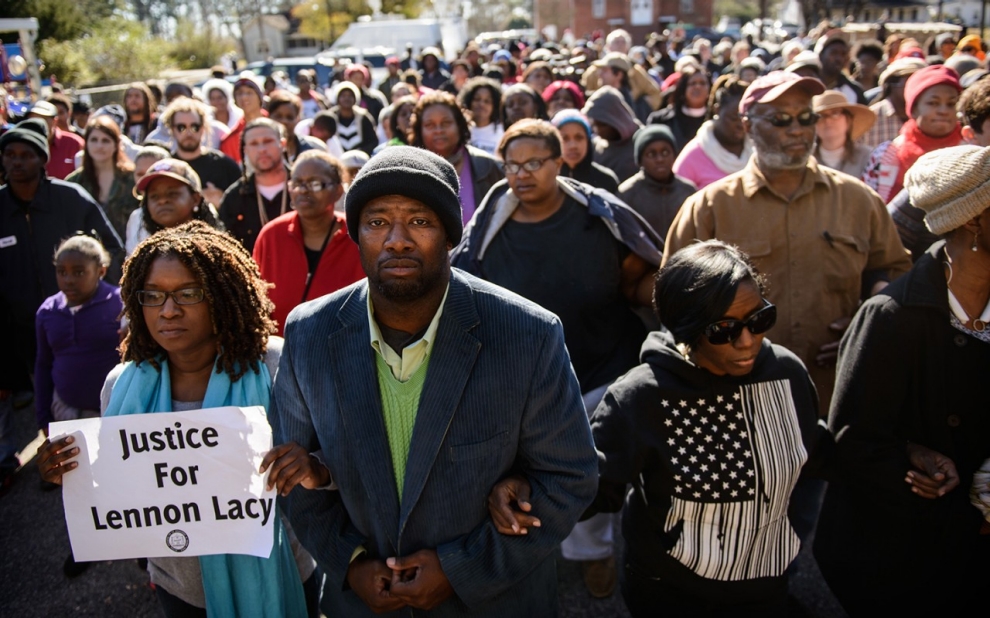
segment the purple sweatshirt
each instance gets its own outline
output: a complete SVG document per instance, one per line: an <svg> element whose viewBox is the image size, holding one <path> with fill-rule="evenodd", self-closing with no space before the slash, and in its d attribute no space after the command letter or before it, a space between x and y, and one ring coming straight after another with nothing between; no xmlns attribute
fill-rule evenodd
<svg viewBox="0 0 990 618"><path fill-rule="evenodd" d="M35 322L37 341L37 356L35 368L35 392L36 414L39 427L45 428L54 420L51 409L54 391L68 405L79 409L100 410L100 393L107 375L120 361L117 350L119 322L122 306L119 288L100 280L96 294L73 313L68 306L64 294L60 292L46 299L37 311Z"/></svg>

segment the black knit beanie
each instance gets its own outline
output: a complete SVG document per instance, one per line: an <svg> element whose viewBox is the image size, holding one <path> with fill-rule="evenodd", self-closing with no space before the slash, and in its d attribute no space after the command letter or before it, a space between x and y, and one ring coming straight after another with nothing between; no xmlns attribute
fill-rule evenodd
<svg viewBox="0 0 990 618"><path fill-rule="evenodd" d="M676 152L677 146L675 138L670 128L665 125L647 125L637 130L633 137L634 143L634 157L636 166L640 165L643 152L648 145L656 141L667 141Z"/></svg>
<svg viewBox="0 0 990 618"><path fill-rule="evenodd" d="M359 219L362 209L370 201L381 196L398 195L415 199L432 208L438 215L445 228L450 242L455 245L460 242L463 230L461 208L458 195L460 188L458 175L454 167L442 157L424 149L408 146L390 146L374 156L356 175L347 192L345 204L345 210L348 232L354 241L358 242Z"/></svg>
<svg viewBox="0 0 990 618"><path fill-rule="evenodd" d="M22 142L34 147L47 163L50 158L50 153L48 141L48 127L43 120L36 118L30 118L20 122L0 137L0 153L9 143Z"/></svg>

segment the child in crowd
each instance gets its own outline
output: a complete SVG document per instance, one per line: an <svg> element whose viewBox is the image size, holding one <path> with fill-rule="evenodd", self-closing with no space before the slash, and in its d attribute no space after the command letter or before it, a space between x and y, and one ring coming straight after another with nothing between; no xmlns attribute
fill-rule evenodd
<svg viewBox="0 0 990 618"><path fill-rule="evenodd" d="M649 125L638 130L633 138L635 162L641 170L619 186L619 197L644 218L662 238L666 238L670 226L685 199L696 191L695 185L690 181L674 174L672 168L677 150L673 133L666 125Z"/></svg>
<svg viewBox="0 0 990 618"><path fill-rule="evenodd" d="M119 288L103 281L110 261L110 253L95 239L80 233L62 242L55 254L56 279L60 291L43 302L36 314L37 357L35 367L36 420L46 436L50 422L99 416L101 390L107 375L119 362L119 323L122 307ZM76 563L71 553L62 567L66 575L72 578L82 573L89 563Z"/></svg>

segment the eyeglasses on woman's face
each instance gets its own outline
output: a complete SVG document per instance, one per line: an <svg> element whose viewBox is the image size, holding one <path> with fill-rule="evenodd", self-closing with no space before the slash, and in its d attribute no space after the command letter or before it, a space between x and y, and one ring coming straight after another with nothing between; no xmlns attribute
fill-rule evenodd
<svg viewBox="0 0 990 618"><path fill-rule="evenodd" d="M545 162L554 158L554 157L537 158L533 158L522 163L509 162L505 162L504 167L504 171L506 175L516 175L521 169L531 173L534 173L540 169L545 163Z"/></svg>
<svg viewBox="0 0 990 618"><path fill-rule="evenodd" d="M139 290L137 293L137 301L141 306L150 307L156 307L163 306L169 296L178 305L193 305L205 301L205 290L202 288L185 288L169 292L158 290Z"/></svg>
<svg viewBox="0 0 990 618"><path fill-rule="evenodd" d="M299 192L303 191L318 192L325 189L330 189L334 187L336 183L329 181L314 180L304 181L290 180L288 183L288 187L290 191Z"/></svg>

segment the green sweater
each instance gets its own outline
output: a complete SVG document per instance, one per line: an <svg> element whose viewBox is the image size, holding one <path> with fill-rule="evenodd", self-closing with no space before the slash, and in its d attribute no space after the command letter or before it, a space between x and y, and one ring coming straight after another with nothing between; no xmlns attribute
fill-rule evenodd
<svg viewBox="0 0 990 618"><path fill-rule="evenodd" d="M376 364L384 419L399 499L401 503L406 465L418 408L429 362L428 355L407 382L401 382L395 378L390 368L380 354L376 354Z"/></svg>

